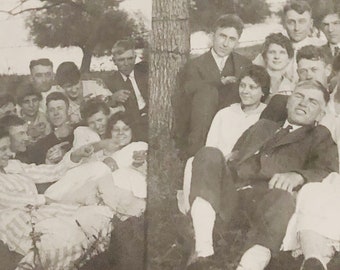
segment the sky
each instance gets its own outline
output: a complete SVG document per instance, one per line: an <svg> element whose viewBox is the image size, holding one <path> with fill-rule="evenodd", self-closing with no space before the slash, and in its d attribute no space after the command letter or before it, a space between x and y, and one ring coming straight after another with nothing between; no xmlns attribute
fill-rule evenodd
<svg viewBox="0 0 340 270"><path fill-rule="evenodd" d="M50 58L56 67L63 61L73 61L79 66L80 66L82 55L81 49L76 47L52 49L50 48L37 48L29 39L29 31L25 28L24 19L25 15L21 15L11 16L5 13L0 12L0 68L0 74L29 74L29 63L31 59L44 58ZM146 21L146 25L151 28L151 0L126 0L122 3L121 7L132 14L139 11L142 13ZM113 64L106 58L101 58L97 59L93 59L93 63L91 65L91 69L99 70L102 69L112 69ZM9 10L17 6L20 0L0 0L0 10ZM34 7L40 2L36 0L28 0L25 8Z"/></svg>
<svg viewBox="0 0 340 270"><path fill-rule="evenodd" d="M46 58L50 58L56 68L62 61L74 61L79 67L81 63L82 55L80 48L74 47L50 49L52 48L39 48L29 41L28 35L28 31L25 27L23 15L15 16L10 16L1 12L1 10L8 10L19 4L20 0L0 0L0 68L0 74L29 74L29 63L31 59ZM251 25L247 25L240 40L240 46L247 46L255 44L262 43L267 34L273 32L279 32L283 31L282 26L276 21L269 18L270 21L261 24ZM141 12L144 16L148 28L151 29L151 20L152 0L126 0L120 5L131 14L137 12ZM193 53L201 53L208 49L211 44L211 40L207 33L202 32L191 35L191 48ZM91 70L112 70L114 66L109 56L108 57L93 58L91 64ZM275 4L271 7L281 7L286 0L266 0ZM35 0L27 0L27 7L34 7L41 1Z"/></svg>

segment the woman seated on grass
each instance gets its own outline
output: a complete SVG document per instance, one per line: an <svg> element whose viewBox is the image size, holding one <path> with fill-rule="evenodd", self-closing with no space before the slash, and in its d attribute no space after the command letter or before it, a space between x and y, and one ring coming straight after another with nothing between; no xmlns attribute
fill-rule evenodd
<svg viewBox="0 0 340 270"><path fill-rule="evenodd" d="M263 102L268 97L270 82L270 77L267 72L266 69L260 66L252 65L241 74L239 81L239 94L241 99L241 103L236 103L217 112L213 120L207 137L206 146L215 147L222 151L227 160L229 157L235 144L244 131L257 122L262 112L266 106ZM193 157L187 160L187 162L184 174L184 187L183 185L184 195L185 211L188 211L192 164Z"/></svg>
<svg viewBox="0 0 340 270"><path fill-rule="evenodd" d="M64 178L49 188L45 193L47 197L54 201L70 203L85 204L99 203L98 198L113 209L124 219L130 216L138 216L142 214L145 208L146 188L146 183L145 179L146 175L146 158L147 144L144 142L131 142L133 136L131 130L131 125L125 115L121 113L114 115L109 121L106 114L101 110L93 110L94 114L88 118L89 127L79 127L84 134L87 139L83 141L84 145L91 144L96 150L100 149L100 155L97 153L96 159L104 162L112 172L112 178L98 181L88 181L88 179L81 179L74 177L70 173L68 178ZM75 131L76 147L80 147L78 138ZM90 104L98 109L103 105L96 105ZM84 133L87 130L89 134Z"/></svg>

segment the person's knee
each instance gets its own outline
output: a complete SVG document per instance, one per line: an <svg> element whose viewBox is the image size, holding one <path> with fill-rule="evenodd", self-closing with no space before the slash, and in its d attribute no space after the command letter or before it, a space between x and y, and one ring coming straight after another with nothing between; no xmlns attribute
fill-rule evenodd
<svg viewBox="0 0 340 270"><path fill-rule="evenodd" d="M202 147L196 154L194 157L193 162L192 161L193 166L198 163L203 164L201 163L208 164L212 164L221 163L221 162L225 163L224 157L222 152L217 148L213 147Z"/></svg>

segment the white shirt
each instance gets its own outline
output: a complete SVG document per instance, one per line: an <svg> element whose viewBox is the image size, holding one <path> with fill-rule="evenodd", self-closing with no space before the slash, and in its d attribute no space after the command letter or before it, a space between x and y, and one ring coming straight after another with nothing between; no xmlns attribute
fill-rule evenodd
<svg viewBox="0 0 340 270"><path fill-rule="evenodd" d="M223 71L225 64L228 58L228 56L222 57L218 56L214 50L212 49L211 48L211 52L214 59L221 73Z"/></svg>
<svg viewBox="0 0 340 270"><path fill-rule="evenodd" d="M257 122L260 116L266 105L262 103L254 110L250 112L245 113L242 109L240 103L236 103L219 111L218 111L213 120L207 137L206 146L215 147L222 151L225 156L231 152L235 144L244 131Z"/></svg>
<svg viewBox="0 0 340 270"><path fill-rule="evenodd" d="M338 50L338 54L340 51L340 43L336 44L329 44L329 46L331 50L332 56L335 56L335 49L337 46Z"/></svg>
<svg viewBox="0 0 340 270"><path fill-rule="evenodd" d="M131 81L135 95L136 97L139 110L142 110L146 105L146 103L139 89L135 79L134 71L132 71L129 75L129 77ZM127 76L122 73L120 73L125 81L127 80Z"/></svg>

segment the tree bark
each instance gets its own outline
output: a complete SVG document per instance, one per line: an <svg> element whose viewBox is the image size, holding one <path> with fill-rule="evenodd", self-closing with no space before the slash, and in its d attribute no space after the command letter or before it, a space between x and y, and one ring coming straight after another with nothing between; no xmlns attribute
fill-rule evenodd
<svg viewBox="0 0 340 270"><path fill-rule="evenodd" d="M93 53L93 50L88 49L86 48L82 48L83 56L81 65L80 69L81 73L88 73L90 70L90 66Z"/></svg>
<svg viewBox="0 0 340 270"><path fill-rule="evenodd" d="M146 216L147 220L147 260L146 265L148 270L159 269L176 269L176 261L171 259L175 245L174 238L176 225L173 217L177 214L176 195L178 176L182 174L182 167L179 161L171 134L173 122L173 109L171 105L171 98L177 87L177 74L186 61L189 51L189 45L188 0L171 1L167 0L153 0L151 44L150 55L150 71L149 87L150 91L149 108L149 134L148 179L148 200Z"/></svg>

